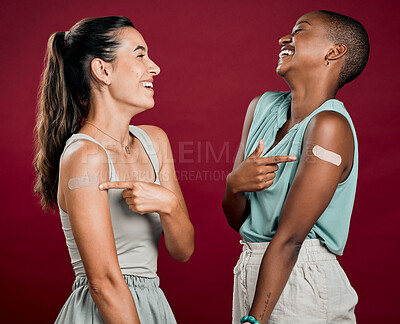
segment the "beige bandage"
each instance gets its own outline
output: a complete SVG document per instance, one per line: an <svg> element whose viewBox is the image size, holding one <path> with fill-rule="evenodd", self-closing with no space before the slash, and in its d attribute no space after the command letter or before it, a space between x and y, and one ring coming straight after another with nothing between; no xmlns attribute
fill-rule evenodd
<svg viewBox="0 0 400 324"><path fill-rule="evenodd" d="M320 159L331 163L337 166L339 166L341 163L342 157L338 154L325 149L318 145L315 145L312 150L313 154Z"/></svg>
<svg viewBox="0 0 400 324"><path fill-rule="evenodd" d="M86 176L71 178L68 182L68 186L70 190L78 189L79 188L95 186L97 187L99 183L99 179L97 176L93 175L88 175Z"/></svg>

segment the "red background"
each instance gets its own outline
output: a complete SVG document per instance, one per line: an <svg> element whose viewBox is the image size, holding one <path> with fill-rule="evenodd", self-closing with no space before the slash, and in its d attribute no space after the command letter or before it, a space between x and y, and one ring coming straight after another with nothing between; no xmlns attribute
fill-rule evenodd
<svg viewBox="0 0 400 324"><path fill-rule="evenodd" d="M154 109L134 118L132 124L153 124L162 127L170 137L181 184L195 229L195 252L189 262L181 264L171 259L160 244L159 271L162 287L173 309L179 323L230 323L233 269L240 252L239 235L228 227L220 206L224 190L224 176L231 169L239 140L246 107L253 97L268 90L288 90L286 83L275 74L279 48L278 37L289 33L296 20L304 13L318 9L328 9L349 15L361 21L369 32L371 44L371 56L365 71L356 81L346 86L338 95L338 99L344 102L352 117L358 133L360 156L360 166L358 188L348 244L340 261L360 297L356 311L359 323L397 323L399 254L398 231L400 222L397 214L399 141L398 120L400 116L397 98L398 84L394 74L399 71L399 1L339 1L322 3L318 1L120 1L18 1L6 0L0 3L1 71L0 159L1 193L0 243L1 323L52 323L70 293L74 277L58 214L44 214L33 196L32 139L37 91L47 40L51 33L58 30L67 30L80 19L91 16L122 15L129 17L143 34L151 50L151 55L163 72L155 79L156 105Z"/></svg>

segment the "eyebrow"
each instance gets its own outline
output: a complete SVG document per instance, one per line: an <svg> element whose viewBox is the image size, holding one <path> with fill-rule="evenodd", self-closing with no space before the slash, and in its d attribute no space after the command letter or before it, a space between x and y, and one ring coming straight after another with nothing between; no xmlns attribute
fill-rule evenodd
<svg viewBox="0 0 400 324"><path fill-rule="evenodd" d="M133 52L137 51L138 50L142 50L146 52L146 48L140 45L138 45Z"/></svg>

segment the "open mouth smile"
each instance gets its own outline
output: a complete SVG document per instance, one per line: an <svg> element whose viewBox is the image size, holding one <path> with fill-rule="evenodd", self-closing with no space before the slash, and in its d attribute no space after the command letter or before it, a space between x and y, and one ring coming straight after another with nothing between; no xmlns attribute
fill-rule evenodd
<svg viewBox="0 0 400 324"><path fill-rule="evenodd" d="M141 86L145 86L144 87L149 89L153 89L153 84L152 82L144 81L140 83L143 85Z"/></svg>
<svg viewBox="0 0 400 324"><path fill-rule="evenodd" d="M279 54L279 58L281 59L285 57L294 55L294 50L288 49L284 49L282 50L281 50Z"/></svg>

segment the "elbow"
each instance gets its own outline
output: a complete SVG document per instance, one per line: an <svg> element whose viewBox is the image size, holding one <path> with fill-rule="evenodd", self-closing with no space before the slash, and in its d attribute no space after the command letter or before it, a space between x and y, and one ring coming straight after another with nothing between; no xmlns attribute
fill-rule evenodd
<svg viewBox="0 0 400 324"><path fill-rule="evenodd" d="M289 237L287 238L278 240L278 245L280 248L281 252L289 262L296 262L302 246L304 240L299 239L296 237Z"/></svg>
<svg viewBox="0 0 400 324"><path fill-rule="evenodd" d="M186 250L185 248L185 252L178 261L183 263L188 261L191 257L194 251L194 229L192 225L190 233L190 238L189 245L188 243Z"/></svg>
<svg viewBox="0 0 400 324"><path fill-rule="evenodd" d="M194 245L193 243L191 247L184 257L180 260L179 261L183 263L188 261L191 257L194 251Z"/></svg>
<svg viewBox="0 0 400 324"><path fill-rule="evenodd" d="M288 247L290 250L292 255L293 255L297 258L300 252L303 242L304 241L298 240L295 240L287 242Z"/></svg>
<svg viewBox="0 0 400 324"><path fill-rule="evenodd" d="M189 259L193 253L194 249L194 229L191 223L189 227L179 231L181 232L174 233L164 232L164 240L166 248L170 256L175 260L183 263L189 260Z"/></svg>
<svg viewBox="0 0 400 324"><path fill-rule="evenodd" d="M102 281L89 281L88 285L89 291L93 299L95 300L99 298L102 298L102 296L106 295L106 291L107 291L105 283Z"/></svg>
<svg viewBox="0 0 400 324"><path fill-rule="evenodd" d="M239 232L240 228L242 224L243 223L238 223L238 222L233 220L230 214L230 212L227 205L226 204L224 200L222 203L222 209L226 218L228 224L234 231Z"/></svg>
<svg viewBox="0 0 400 324"><path fill-rule="evenodd" d="M111 294L116 289L118 289L118 287L121 283L122 276L114 274L115 275L109 274L108 275L92 276L88 277L88 287L91 295L94 300L99 299L104 299Z"/></svg>
<svg viewBox="0 0 400 324"><path fill-rule="evenodd" d="M186 245L183 249L180 249L180 251L176 250L177 251L170 251L169 249L169 253L173 259L182 263L184 263L188 261L192 255L194 251L194 243L193 238L190 243Z"/></svg>
<svg viewBox="0 0 400 324"><path fill-rule="evenodd" d="M235 223L228 221L229 226L235 231L239 233L242 223Z"/></svg>
<svg viewBox="0 0 400 324"><path fill-rule="evenodd" d="M104 300L109 293L108 293L110 289L111 285L104 280L97 280L93 281L89 281L88 286L90 294L92 297L94 301Z"/></svg>
<svg viewBox="0 0 400 324"><path fill-rule="evenodd" d="M188 261L192 255L194 251L194 244L193 244L183 252L178 255L173 256L174 259L182 263L184 263Z"/></svg>
<svg viewBox="0 0 400 324"><path fill-rule="evenodd" d="M176 260L182 263L183 263L187 262L190 258L192 254L192 253L182 256L181 256L177 258L176 259Z"/></svg>
<svg viewBox="0 0 400 324"><path fill-rule="evenodd" d="M173 259L182 263L183 263L187 262L190 258L192 254L192 252L188 253L184 253L177 255L171 255Z"/></svg>
<svg viewBox="0 0 400 324"><path fill-rule="evenodd" d="M241 225L242 224L239 224L232 222L228 220L227 219L228 223L228 224L234 231L239 232Z"/></svg>

